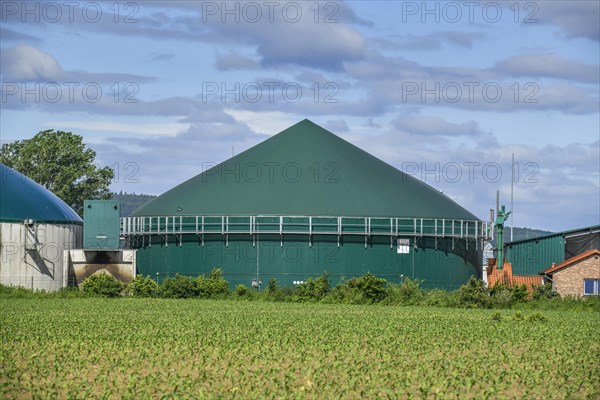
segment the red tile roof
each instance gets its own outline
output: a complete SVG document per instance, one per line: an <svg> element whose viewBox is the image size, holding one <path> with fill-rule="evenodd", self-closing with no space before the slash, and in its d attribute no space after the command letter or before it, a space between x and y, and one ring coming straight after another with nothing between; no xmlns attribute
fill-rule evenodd
<svg viewBox="0 0 600 400"><path fill-rule="evenodd" d="M488 265L487 269L488 275L488 286L492 287L497 284L505 284L510 287L514 287L516 285L525 285L529 293L532 293L534 287L543 283L543 278L538 275L534 276L524 275L513 275L512 270L512 264L506 261L502 270L498 269L496 263L496 259L488 259Z"/></svg>
<svg viewBox="0 0 600 400"><path fill-rule="evenodd" d="M513 285L526 285L528 288L533 286L540 285L544 282L541 276L535 276L517 275L513 275L512 277L512 281Z"/></svg>
<svg viewBox="0 0 600 400"><path fill-rule="evenodd" d="M587 258L594 255L600 256L600 250L596 249L592 249L570 258L558 264L554 265L548 269L547 269L539 274L543 274L550 275L564 268L568 267L577 262Z"/></svg>

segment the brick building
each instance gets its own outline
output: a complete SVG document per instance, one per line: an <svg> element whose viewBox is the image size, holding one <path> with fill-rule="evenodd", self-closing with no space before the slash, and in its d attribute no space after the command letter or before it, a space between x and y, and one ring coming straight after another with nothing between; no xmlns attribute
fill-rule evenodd
<svg viewBox="0 0 600 400"><path fill-rule="evenodd" d="M496 258L488 258L488 265L485 269L488 287L492 287L500 282L510 287L525 284L531 294L535 285L554 282L554 288L561 296L570 295L598 294L600 290L600 272L599 268L600 240L600 225L586 227L555 233L549 235L505 243L504 249L505 259L503 270L498 269ZM558 283L553 277L557 273Z"/></svg>
<svg viewBox="0 0 600 400"><path fill-rule="evenodd" d="M539 272L550 268L553 264L557 264L590 250L596 249L600 249L600 225L586 227L559 232L544 236L521 240L505 243L504 248L505 259L512 264L513 273L519 275L529 275L534 276L539 274Z"/></svg>
<svg viewBox="0 0 600 400"><path fill-rule="evenodd" d="M561 296L569 296L596 295L600 295L600 250L596 249L592 249L570 258L540 273L544 278L544 280L552 282L554 290L558 292Z"/></svg>

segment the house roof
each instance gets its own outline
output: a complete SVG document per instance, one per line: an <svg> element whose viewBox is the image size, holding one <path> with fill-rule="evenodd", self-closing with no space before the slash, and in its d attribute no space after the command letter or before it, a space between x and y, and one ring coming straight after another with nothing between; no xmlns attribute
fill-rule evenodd
<svg viewBox="0 0 600 400"><path fill-rule="evenodd" d="M438 190L411 176L404 173L308 120L303 120L274 136L166 192L135 211L131 216L207 215L283 215L373 217L410 217L478 220L478 218Z"/></svg>
<svg viewBox="0 0 600 400"><path fill-rule="evenodd" d="M600 250L596 249L592 249L577 255L566 260L558 264L554 265L550 268L543 271L539 273L541 274L550 275L560 270L570 266L575 263L582 260L594 255L599 256L600 254Z"/></svg>
<svg viewBox="0 0 600 400"><path fill-rule="evenodd" d="M513 275L512 278L512 284L515 285L520 285L533 286L538 285L543 283L542 279L543 278L539 276L519 275Z"/></svg>

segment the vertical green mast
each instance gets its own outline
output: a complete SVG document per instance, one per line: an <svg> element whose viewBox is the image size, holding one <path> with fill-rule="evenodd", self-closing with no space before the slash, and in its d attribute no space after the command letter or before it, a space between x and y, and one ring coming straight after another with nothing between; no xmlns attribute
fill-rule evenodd
<svg viewBox="0 0 600 400"><path fill-rule="evenodd" d="M495 221L495 227L497 234L497 261L498 269L503 269L503 261L504 257L503 252L503 246L504 244L503 239L504 223L508 218L511 213L510 211L508 212L505 211L505 206L503 205L497 213L497 217Z"/></svg>

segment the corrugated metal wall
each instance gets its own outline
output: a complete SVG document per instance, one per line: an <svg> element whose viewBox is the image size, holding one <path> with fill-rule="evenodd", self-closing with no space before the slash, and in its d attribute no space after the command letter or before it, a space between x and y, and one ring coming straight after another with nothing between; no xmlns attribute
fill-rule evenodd
<svg viewBox="0 0 600 400"><path fill-rule="evenodd" d="M83 226L78 224L37 224L28 231L26 226L22 223L0 223L0 283L7 285L20 286L36 290L56 291L63 287L63 260L64 250L81 248Z"/></svg>
<svg viewBox="0 0 600 400"><path fill-rule="evenodd" d="M565 260L565 240L562 234L558 234L507 244L505 248L507 261L512 262L513 274L518 275L538 275L538 273L552 266L552 263L559 263Z"/></svg>
<svg viewBox="0 0 600 400"><path fill-rule="evenodd" d="M481 278L481 248L476 249L474 243L470 243L467 250L465 240L455 240L453 247L452 239L446 238L428 238L407 236L409 244L407 253L399 253L396 241L390 246L390 237L369 237L366 248L364 236L343 236L338 248L337 237L333 235L313 235L312 244L309 244L307 235L285 235L282 243L279 235L261 234L254 242L250 234L229 235L227 245L221 234L205 235L203 245L198 237L185 235L181 247L175 237L171 236L167 246L158 236L153 238L152 245L139 248L137 254L138 273L158 278L159 282L178 273L194 276L208 272L215 267L220 267L232 287L240 283L250 286L253 279L262 280L264 288L269 278L275 278L283 286L292 286L295 281L304 281L309 277L317 277L325 271L330 272L330 281L334 286L343 278L353 278L370 272L393 282L400 282L404 276L424 280L422 287L455 289L467 281L471 275Z"/></svg>

